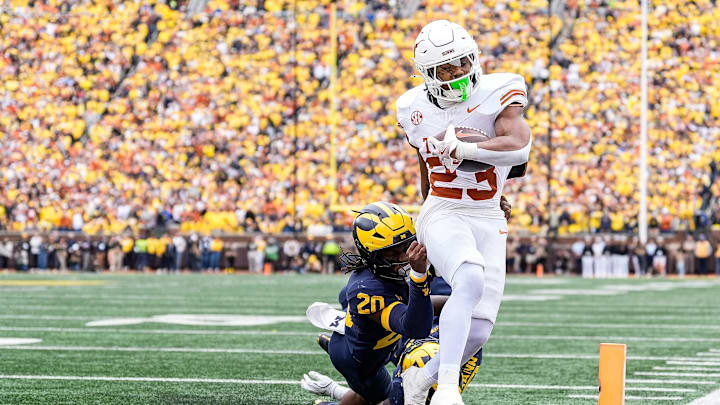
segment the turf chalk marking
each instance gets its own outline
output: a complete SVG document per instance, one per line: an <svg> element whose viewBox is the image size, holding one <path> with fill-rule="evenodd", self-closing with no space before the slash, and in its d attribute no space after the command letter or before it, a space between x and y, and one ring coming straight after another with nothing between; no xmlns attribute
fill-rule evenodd
<svg viewBox="0 0 720 405"><path fill-rule="evenodd" d="M713 373L691 372L687 373L671 372L635 372L634 375L647 376L656 376L679 377L699 377L718 378L720 377L720 373Z"/></svg>
<svg viewBox="0 0 720 405"><path fill-rule="evenodd" d="M720 403L720 390L717 390L704 397L699 398L688 404L689 405L716 405Z"/></svg>
<svg viewBox="0 0 720 405"><path fill-rule="evenodd" d="M663 385L667 384L672 385L678 384L689 385L714 385L718 383L716 381L704 380L688 380L684 379L678 380L652 379L627 379L625 383L632 384L656 384Z"/></svg>

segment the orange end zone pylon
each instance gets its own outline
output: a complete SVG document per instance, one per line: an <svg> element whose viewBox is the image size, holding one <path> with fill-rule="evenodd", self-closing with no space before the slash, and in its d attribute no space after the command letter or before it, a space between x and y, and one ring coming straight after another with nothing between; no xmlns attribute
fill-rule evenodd
<svg viewBox="0 0 720 405"><path fill-rule="evenodd" d="M599 388L598 405L625 405L625 399L626 354L627 349L625 344L619 344L601 343L599 357L599 371L598 378L600 387Z"/></svg>

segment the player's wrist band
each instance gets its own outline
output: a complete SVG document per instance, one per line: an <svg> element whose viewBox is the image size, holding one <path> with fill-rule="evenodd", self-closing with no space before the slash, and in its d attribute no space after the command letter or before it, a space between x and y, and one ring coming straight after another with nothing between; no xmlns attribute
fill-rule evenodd
<svg viewBox="0 0 720 405"><path fill-rule="evenodd" d="M419 273L413 270L412 270L409 275L412 281L416 283L422 283L426 281L427 279L427 273Z"/></svg>

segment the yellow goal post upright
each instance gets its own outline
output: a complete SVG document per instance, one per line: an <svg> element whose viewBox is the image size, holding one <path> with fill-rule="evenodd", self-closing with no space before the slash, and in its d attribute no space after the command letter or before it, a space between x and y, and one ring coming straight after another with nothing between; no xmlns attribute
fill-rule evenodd
<svg viewBox="0 0 720 405"><path fill-rule="evenodd" d="M331 207L337 203L337 176L336 147L336 132L338 119L336 94L337 84L337 28L336 24L337 14L337 9L336 2L332 1L329 6L329 24L330 46L330 53L328 57L328 61L330 68L329 93L330 103L330 112L329 110L330 124L329 155L330 177L330 205Z"/></svg>

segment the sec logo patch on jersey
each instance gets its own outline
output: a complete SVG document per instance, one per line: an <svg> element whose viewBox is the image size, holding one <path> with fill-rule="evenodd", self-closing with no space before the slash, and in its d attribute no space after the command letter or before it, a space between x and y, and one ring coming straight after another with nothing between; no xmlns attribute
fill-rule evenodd
<svg viewBox="0 0 720 405"><path fill-rule="evenodd" d="M422 122L423 116L421 112L416 110L416 111L413 112L410 117L411 123L415 125L419 125Z"/></svg>

